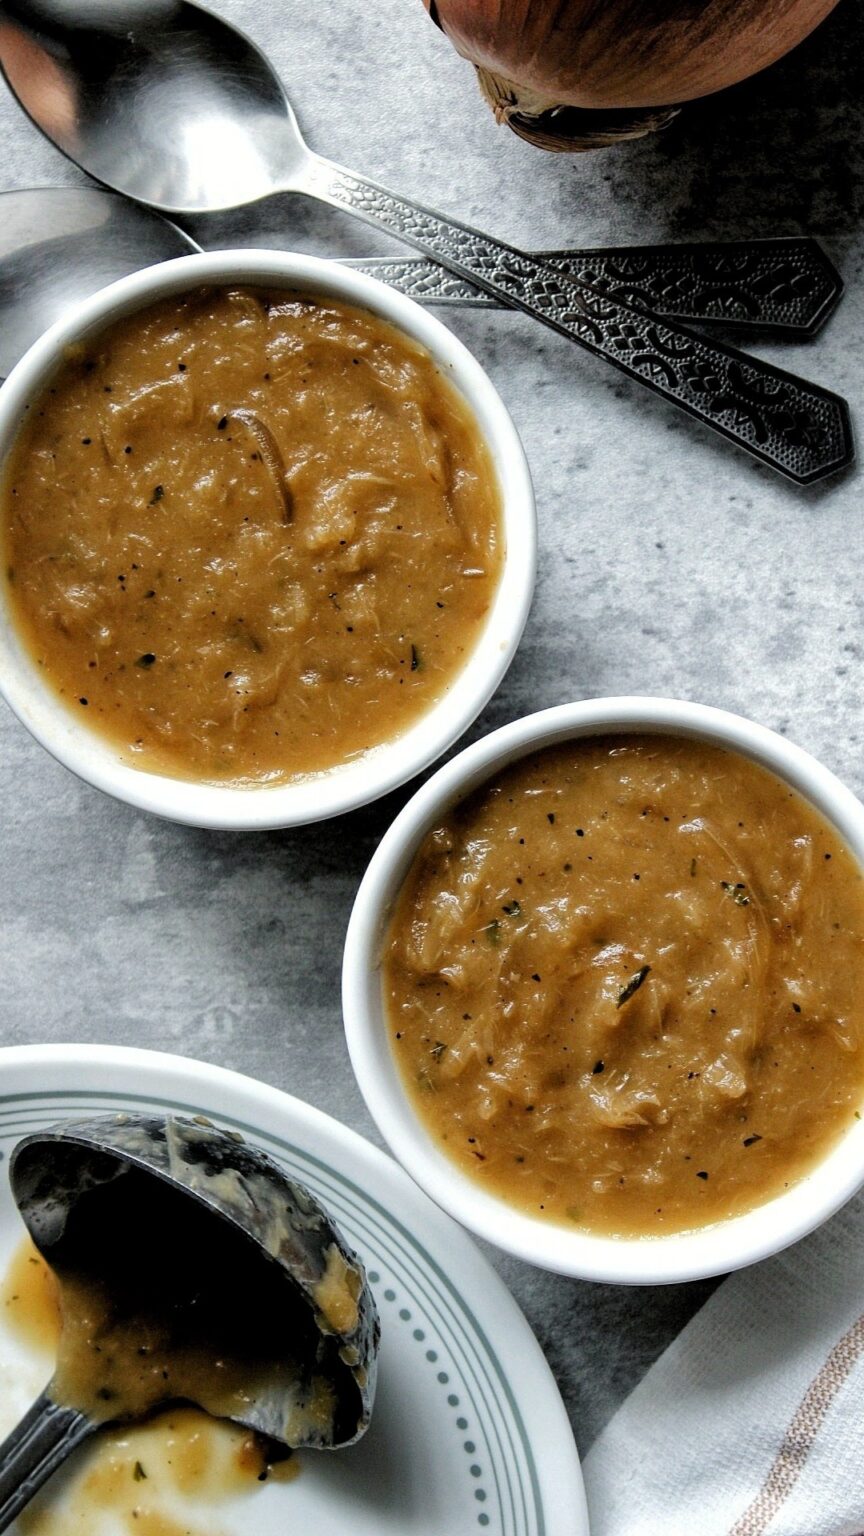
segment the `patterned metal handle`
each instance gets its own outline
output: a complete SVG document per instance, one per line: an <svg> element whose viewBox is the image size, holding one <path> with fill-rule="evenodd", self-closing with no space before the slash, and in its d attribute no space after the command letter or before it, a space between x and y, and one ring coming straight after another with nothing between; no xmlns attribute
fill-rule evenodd
<svg viewBox="0 0 864 1536"><path fill-rule="evenodd" d="M815 335L833 310L843 292L843 280L816 242L808 238L790 237L757 241L541 252L536 257L565 277L585 283L628 304L662 317L767 331L798 337ZM375 258L344 263L368 272L421 302L493 307L501 301L431 260Z"/></svg>
<svg viewBox="0 0 864 1536"><path fill-rule="evenodd" d="M0 1447L0 1532L6 1529L48 1478L61 1464L76 1446L95 1431L96 1425L83 1414L73 1409L59 1406L43 1393Z"/></svg>
<svg viewBox="0 0 864 1536"><path fill-rule="evenodd" d="M654 317L592 287L561 276L538 259L392 193L374 183L317 157L311 157L301 189L392 233L504 301L527 312L651 389L799 484L815 482L848 465L854 456L847 405L838 396L770 365Z"/></svg>

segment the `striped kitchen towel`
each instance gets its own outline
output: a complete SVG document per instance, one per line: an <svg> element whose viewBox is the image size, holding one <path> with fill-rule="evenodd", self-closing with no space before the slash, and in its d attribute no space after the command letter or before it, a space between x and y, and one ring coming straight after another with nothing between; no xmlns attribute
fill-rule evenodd
<svg viewBox="0 0 864 1536"><path fill-rule="evenodd" d="M822 1229L775 1258L727 1278L646 1375L590 1449L584 1463L592 1536L859 1536L864 1530L864 1200L859 1196Z"/></svg>

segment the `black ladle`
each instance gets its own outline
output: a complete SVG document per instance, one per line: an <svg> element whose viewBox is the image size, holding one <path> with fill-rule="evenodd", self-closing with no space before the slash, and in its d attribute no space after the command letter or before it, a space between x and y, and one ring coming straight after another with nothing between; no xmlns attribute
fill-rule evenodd
<svg viewBox="0 0 864 1536"><path fill-rule="evenodd" d="M239 1353L250 1362L249 1380L236 1409L224 1415L288 1447L333 1448L356 1441L368 1426L374 1396L379 1323L362 1267L312 1194L288 1178L266 1154L206 1122L154 1115L119 1114L60 1125L24 1138L9 1160L12 1191L33 1240L64 1286L84 1282L111 1298L112 1318L136 1327L143 1312L165 1324L166 1337L180 1346L191 1336L218 1356ZM62 1368L0 1449L0 1531L4 1530L71 1451L106 1422L130 1422L140 1415L112 1402L112 1388L94 1388L99 1410L61 1400ZM165 1399L150 1401L147 1412L177 1398L169 1386Z"/></svg>

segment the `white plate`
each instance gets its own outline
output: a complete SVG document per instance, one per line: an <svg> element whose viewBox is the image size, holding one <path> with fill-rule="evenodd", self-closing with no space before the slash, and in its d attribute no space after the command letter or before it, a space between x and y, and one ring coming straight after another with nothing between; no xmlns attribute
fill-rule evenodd
<svg viewBox="0 0 864 1536"><path fill-rule="evenodd" d="M446 1536L588 1536L587 1514L578 1459L565 1410L544 1357L510 1294L468 1237L422 1193L394 1162L351 1131L296 1099L237 1074L170 1055L113 1047L41 1046L0 1049L0 1156L5 1160L19 1136L55 1121L93 1111L156 1107L207 1115L253 1140L320 1197L366 1264L383 1322L378 1395L371 1428L359 1445L333 1454L307 1453L296 1481L252 1489L254 1508L237 1500L219 1511L219 1529L233 1536L254 1527L257 1536L283 1536L286 1530L325 1536ZM5 1179L0 1194L0 1265L5 1266L23 1231ZM12 1406L8 1380L1 1384L4 1422Z"/></svg>

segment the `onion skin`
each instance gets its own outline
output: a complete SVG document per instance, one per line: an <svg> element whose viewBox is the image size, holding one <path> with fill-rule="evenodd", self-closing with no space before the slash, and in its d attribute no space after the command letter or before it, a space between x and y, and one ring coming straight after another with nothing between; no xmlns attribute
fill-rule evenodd
<svg viewBox="0 0 864 1536"><path fill-rule="evenodd" d="M832 11L838 0L565 0L546 4L541 0L423 0L426 8L461 55L506 84L519 108L529 118L565 105L591 109L666 107L717 92L769 66L804 39Z"/></svg>

